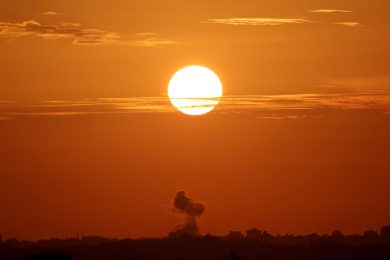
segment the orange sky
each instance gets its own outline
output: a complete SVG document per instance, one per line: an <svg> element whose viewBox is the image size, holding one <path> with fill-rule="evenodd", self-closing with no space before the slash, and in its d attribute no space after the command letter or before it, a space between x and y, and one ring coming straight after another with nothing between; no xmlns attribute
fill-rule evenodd
<svg viewBox="0 0 390 260"><path fill-rule="evenodd" d="M149 1L63 1L25 1L3 0L0 10L0 199L0 233L6 238L36 239L80 232L115 237L163 236L179 222L178 218L167 210L175 193L182 188L188 190L190 196L207 204L206 214L200 220L202 233L224 234L231 230L243 230L256 226L274 233L293 233L330 232L337 229L355 233L389 224L390 172L390 47L390 4L387 0L365 1L326 1L325 5L313 0L273 1ZM169 79L177 69L192 64L208 66L219 75L224 87L224 96L219 107L210 114L197 118L181 115L172 108L165 97Z"/></svg>
<svg viewBox="0 0 390 260"><path fill-rule="evenodd" d="M29 3L12 0L4 0L0 12L0 22L9 26L2 25L3 31L0 41L2 90L0 96L2 100L61 99L71 99L99 97L157 96L166 92L166 86L170 76L178 69L189 64L200 64L211 67L223 78L226 94L261 94L310 93L320 91L356 90L389 90L389 74L390 62L389 44L390 4L387 0L365 1L344 1L334 0L321 4L314 0L282 1L269 0L263 1L179 1L175 0L163 1L96 1L92 4L88 1L36 1ZM250 18L249 21L263 21L248 25L242 22L235 25L228 24L227 18ZM263 24L265 19L283 19L282 23ZM44 32L44 26L56 26L54 32ZM34 21L41 26L28 26L22 22ZM336 12L321 12L321 8ZM71 35L77 29L80 35ZM91 32L91 28L100 32Z"/></svg>

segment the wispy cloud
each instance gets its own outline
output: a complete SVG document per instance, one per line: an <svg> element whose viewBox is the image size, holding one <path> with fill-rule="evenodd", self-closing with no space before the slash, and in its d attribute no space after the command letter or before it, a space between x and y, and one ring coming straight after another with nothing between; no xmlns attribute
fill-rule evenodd
<svg viewBox="0 0 390 260"><path fill-rule="evenodd" d="M52 11L45 11L47 12L42 12L41 15L54 16L60 15L59 14L59 13Z"/></svg>
<svg viewBox="0 0 390 260"><path fill-rule="evenodd" d="M386 94L356 94L306 94L284 95L258 95L236 96L227 96L222 98L214 113L219 114L249 114L257 118L268 119L302 119L308 117L322 117L326 110L350 110L359 111L364 110L377 111L387 115L390 111L390 95ZM167 97L136 97L132 98L106 98L72 101L47 101L31 103L5 102L0 102L0 120L30 116L84 116L98 114L123 114L146 113L168 113L177 112ZM194 107L198 108L198 104Z"/></svg>
<svg viewBox="0 0 390 260"><path fill-rule="evenodd" d="M277 115L261 116L257 116L258 119L267 119L278 120L291 119L289 120L303 119L307 117L307 115L303 114L301 115Z"/></svg>
<svg viewBox="0 0 390 260"><path fill-rule="evenodd" d="M300 24L314 22L309 20L300 18L223 18L219 19L210 19L203 23L218 24L234 25L241 26L274 26L290 24Z"/></svg>
<svg viewBox="0 0 390 260"><path fill-rule="evenodd" d="M24 37L34 37L47 40L66 39L71 39L74 44L90 44L97 45L118 43L120 41L120 37L118 34L102 30L76 27L70 24L62 25L52 25L42 24L34 20L29 20L18 23L8 23L0 22L0 37L5 38L12 39Z"/></svg>
<svg viewBox="0 0 390 260"><path fill-rule="evenodd" d="M310 10L307 12L316 13L351 13L354 11L339 9L316 9L314 10Z"/></svg>
<svg viewBox="0 0 390 260"><path fill-rule="evenodd" d="M351 27L357 27L361 25L359 22L336 22L333 24L340 25Z"/></svg>
<svg viewBox="0 0 390 260"><path fill-rule="evenodd" d="M250 111L276 111L280 110L287 111L312 110L335 109L349 109L353 110L360 109L367 109L390 110L390 95L380 94L367 94L353 93L349 94L342 93L338 94L303 94L281 95L246 96L237 96L225 97L220 105L221 109L233 111L235 110Z"/></svg>
<svg viewBox="0 0 390 260"><path fill-rule="evenodd" d="M86 28L79 24L75 23L63 23L59 25L43 24L35 20L30 20L17 23L12 23L0 22L0 38L11 39L15 39L25 37L33 37L47 40L70 39L73 44L82 45L129 45L147 47L152 47L173 44L173 41L162 38L162 36L157 34L151 35L150 34L130 36L121 35L117 33L99 29L90 28Z"/></svg>
<svg viewBox="0 0 390 260"><path fill-rule="evenodd" d="M140 33L136 35L135 36L133 42L132 40L132 45L136 46L145 47L156 47L160 46L176 44L176 42L166 39L162 38L160 34L149 32L145 33Z"/></svg>
<svg viewBox="0 0 390 260"><path fill-rule="evenodd" d="M79 27L82 27L82 25L78 23L64 22L60 24L62 25L60 26L65 27L73 27L71 28L77 27L75 28Z"/></svg>

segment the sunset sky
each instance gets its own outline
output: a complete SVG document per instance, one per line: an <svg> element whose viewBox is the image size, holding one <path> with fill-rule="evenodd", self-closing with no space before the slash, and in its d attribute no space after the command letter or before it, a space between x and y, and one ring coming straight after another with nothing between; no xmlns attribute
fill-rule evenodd
<svg viewBox="0 0 390 260"><path fill-rule="evenodd" d="M301 0L290 1L274 0L251 1L211 0L186 1L118 0L77 0L37 1L2 0L0 15L0 231L4 238L37 239L81 234L117 237L144 237L164 236L183 220L171 211L172 200L177 191L185 189L191 197L206 204L206 211L199 221L202 233L225 234L231 230L245 230L254 227L274 233L329 233L339 228L346 233L358 233L390 224L390 76L390 2L386 0L331 0L327 1ZM173 108L167 96L168 81L176 71L188 65L201 65L212 69L222 80L223 98L214 111L198 117L184 115Z"/></svg>

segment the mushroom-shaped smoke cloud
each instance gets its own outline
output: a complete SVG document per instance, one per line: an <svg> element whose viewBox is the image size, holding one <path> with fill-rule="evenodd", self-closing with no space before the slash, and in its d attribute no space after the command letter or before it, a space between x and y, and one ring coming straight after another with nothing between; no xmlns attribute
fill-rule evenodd
<svg viewBox="0 0 390 260"><path fill-rule="evenodd" d="M178 212L185 214L186 219L184 224L177 226L175 230L169 233L169 237L177 238L180 237L191 237L199 235L199 229L196 220L196 218L201 216L204 212L206 207L203 203L195 202L190 198L186 196L186 191L180 191L175 195L173 203L174 207L173 211Z"/></svg>

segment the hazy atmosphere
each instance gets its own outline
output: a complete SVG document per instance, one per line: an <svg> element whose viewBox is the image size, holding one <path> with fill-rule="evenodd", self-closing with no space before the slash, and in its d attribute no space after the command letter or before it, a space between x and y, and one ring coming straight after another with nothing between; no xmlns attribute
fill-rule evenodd
<svg viewBox="0 0 390 260"><path fill-rule="evenodd" d="M224 235L231 231L244 231L255 227L277 234L329 234L336 230L360 234L369 229L379 232L381 227L390 224L390 33L390 2L386 0L360 1L337 0L321 1L307 0L285 1L278 0L206 1L98 0L94 1L76 0L38 1L1 0L0 17L0 231L3 240L13 238L29 240L76 237L80 234L119 238L165 237L169 234ZM179 70L192 64L208 68L204 81L181 80L174 87L191 86L214 78L215 92L202 91L167 93L173 84L172 76ZM175 106L175 100L184 101L182 107ZM203 113L204 105L211 112ZM196 98L206 103L198 105Z"/></svg>

